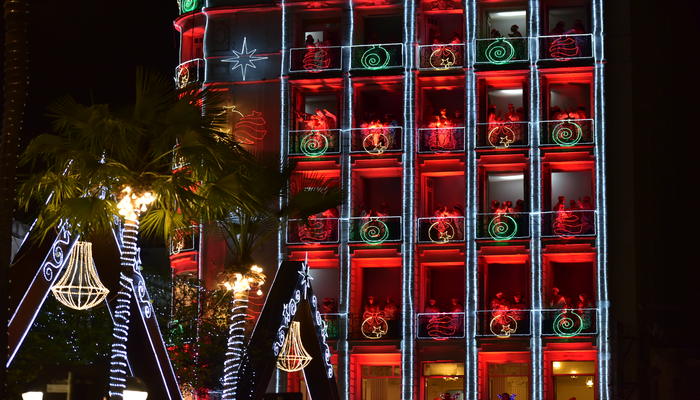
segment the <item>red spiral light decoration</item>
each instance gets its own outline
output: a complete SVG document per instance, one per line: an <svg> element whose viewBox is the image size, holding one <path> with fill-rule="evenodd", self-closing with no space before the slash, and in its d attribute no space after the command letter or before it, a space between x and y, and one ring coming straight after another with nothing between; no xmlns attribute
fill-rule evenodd
<svg viewBox="0 0 700 400"><path fill-rule="evenodd" d="M234 131L234 136L241 144L248 145L252 145L259 141L263 140L267 133L266 121L264 118L262 113L257 111L253 111L249 114L244 116L235 124Z"/></svg>
<svg viewBox="0 0 700 400"><path fill-rule="evenodd" d="M581 55L581 50L577 43L575 39L567 36L562 36L564 37L559 37L552 41L549 47L549 52L550 56L558 61L566 61L570 59Z"/></svg>
<svg viewBox="0 0 700 400"><path fill-rule="evenodd" d="M321 70L326 69L330 66L330 58L327 51L325 49L316 47L308 47L305 53L302 61L305 70L310 71L317 71Z"/></svg>

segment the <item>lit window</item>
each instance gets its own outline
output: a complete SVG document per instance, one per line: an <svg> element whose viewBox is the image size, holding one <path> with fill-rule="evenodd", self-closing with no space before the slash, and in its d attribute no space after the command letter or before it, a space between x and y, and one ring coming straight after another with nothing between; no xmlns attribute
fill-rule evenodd
<svg viewBox="0 0 700 400"><path fill-rule="evenodd" d="M552 364L552 371L554 387L554 400L568 400L572 398L579 400L593 400L595 397L595 362L591 361L554 361Z"/></svg>
<svg viewBox="0 0 700 400"><path fill-rule="evenodd" d="M423 369L423 373L425 385L425 400L443 399L458 400L463 400L464 374L464 363L425 363Z"/></svg>

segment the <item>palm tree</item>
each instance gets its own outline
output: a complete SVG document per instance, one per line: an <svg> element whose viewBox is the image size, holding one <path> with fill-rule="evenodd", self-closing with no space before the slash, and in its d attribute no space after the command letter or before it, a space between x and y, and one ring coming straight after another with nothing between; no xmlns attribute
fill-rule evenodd
<svg viewBox="0 0 700 400"><path fill-rule="evenodd" d="M166 239L176 230L191 226L193 221L216 221L226 217L230 209L244 209L251 213L260 206L257 199L248 195L245 189L250 183L246 173L254 169L254 160L231 139L212 128L215 124L213 117L202 115L200 107L215 99L204 92L175 92L169 79L139 70L136 77L135 102L129 106L115 109L105 104L83 105L68 97L50 107L50 116L53 120L55 133L40 135L30 143L22 160L31 164L36 171L20 188L20 199L23 206L41 202L35 229L44 236L62 221L66 221L75 233L88 238L109 232L116 227L115 216L121 216L123 221L120 233L121 258L120 285L114 317L110 398L121 398L126 376L126 352L129 304L132 295L129 282L138 269L137 238L139 233ZM172 169L173 158L185 163L187 168Z"/></svg>
<svg viewBox="0 0 700 400"><path fill-rule="evenodd" d="M249 291L264 284L265 277L255 258L257 253L270 243L269 238L278 232L286 218L304 218L337 206L342 198L339 188L332 185L329 181L314 176L303 178L303 182L287 190L291 185L294 166L288 165L281 169L277 160L260 160L255 171L251 171L251 184L248 188L249 194L256 199L255 203L264 206L251 213L245 209L233 209L230 218L219 221L218 225L225 232L231 261L228 265L224 278L226 288L233 292L226 357L224 368L224 381L223 399L234 399L236 395L239 368L244 354L245 338L245 324L247 315ZM277 207L281 199L284 207Z"/></svg>

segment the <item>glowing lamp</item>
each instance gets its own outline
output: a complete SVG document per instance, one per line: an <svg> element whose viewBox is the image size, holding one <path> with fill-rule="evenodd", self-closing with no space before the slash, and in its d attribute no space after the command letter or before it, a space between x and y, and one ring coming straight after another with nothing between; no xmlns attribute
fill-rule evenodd
<svg viewBox="0 0 700 400"><path fill-rule="evenodd" d="M42 400L43 398L43 392L37 391L30 391L22 393L22 400Z"/></svg>
<svg viewBox="0 0 700 400"><path fill-rule="evenodd" d="M586 382L586 386L590 388L594 386L594 381L592 379L588 379Z"/></svg>
<svg viewBox="0 0 700 400"><path fill-rule="evenodd" d="M561 368L561 362L556 361L554 362L553 363L553 367L554 369L558 369Z"/></svg>
<svg viewBox="0 0 700 400"><path fill-rule="evenodd" d="M128 377L126 383L126 388L123 392L123 400L145 400L148 398L148 394L147 389L143 381L136 377Z"/></svg>

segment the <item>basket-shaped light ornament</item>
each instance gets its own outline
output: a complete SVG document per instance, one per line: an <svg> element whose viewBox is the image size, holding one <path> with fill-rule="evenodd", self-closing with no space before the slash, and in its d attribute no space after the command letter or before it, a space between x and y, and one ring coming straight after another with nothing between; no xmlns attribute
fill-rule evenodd
<svg viewBox="0 0 700 400"><path fill-rule="evenodd" d="M297 321L292 321L284 343L277 360L277 368L286 372L293 372L302 370L311 362L312 358L306 351L301 341L300 328L300 323Z"/></svg>
<svg viewBox="0 0 700 400"><path fill-rule="evenodd" d="M86 242L78 241L73 248L66 270L61 278L52 286L51 290L56 299L65 306L78 310L85 310L94 307L103 301L109 292L99 279L92 255L92 243Z"/></svg>

